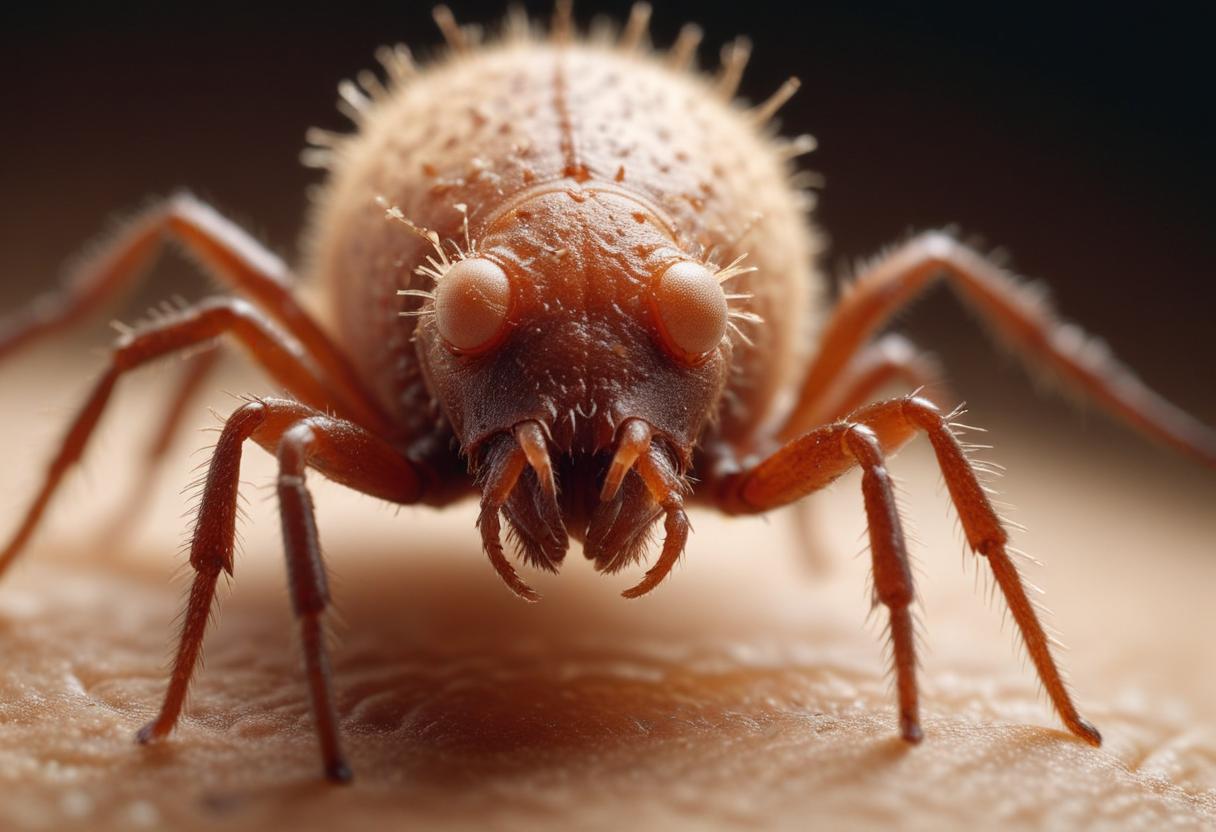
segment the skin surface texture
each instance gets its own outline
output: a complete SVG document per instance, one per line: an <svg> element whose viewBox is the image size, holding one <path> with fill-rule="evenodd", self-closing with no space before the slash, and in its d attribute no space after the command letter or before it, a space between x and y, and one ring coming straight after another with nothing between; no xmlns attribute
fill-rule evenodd
<svg viewBox="0 0 1216 832"><path fill-rule="evenodd" d="M121 544L98 541L124 485L111 463L138 448L163 391L156 375L128 388L125 418L113 424L29 559L9 576L0 599L0 783L0 826L10 829L333 829L396 825L521 829L653 827L674 828L841 828L1204 829L1216 822L1216 687L1207 636L1216 626L1206 594L1216 577L1209 540L1213 486L1206 474L1154 452L1109 454L1120 433L1052 441L987 417L1010 472L1001 487L1033 529L1018 541L1050 564L1028 575L1049 585L1053 620L1076 648L1068 654L1073 682L1107 741L1097 750L1064 733L1009 645L968 554L964 571L927 447L915 444L892 462L921 542L912 549L924 587L917 615L933 638L923 664L926 741L912 749L897 738L874 618L866 626L866 558L852 558L865 526L853 476L813 503L818 540L833 569L827 580L808 577L786 518L729 520L694 512L691 551L670 581L650 598L626 603L617 594L628 578L604 579L577 560L559 578L540 578L544 604L520 604L485 567L473 534L474 505L397 513L334 486L317 485L340 623L334 651L339 717L360 775L351 788L334 789L316 778L316 746L283 577L269 455L249 452L247 541L182 724L169 743L140 748L131 736L156 710L163 690L164 662L183 588L166 581L181 565L178 484L190 479L188 453L205 440L193 432L177 446L149 523ZM2 475L3 527L8 528L59 424L38 416L70 406L86 376L74 355L4 369L0 405L18 423L42 422L37 445L15 449ZM243 374L218 386L240 390L257 381ZM231 398L214 392L206 403L231 409ZM189 425L215 424L200 412Z"/></svg>

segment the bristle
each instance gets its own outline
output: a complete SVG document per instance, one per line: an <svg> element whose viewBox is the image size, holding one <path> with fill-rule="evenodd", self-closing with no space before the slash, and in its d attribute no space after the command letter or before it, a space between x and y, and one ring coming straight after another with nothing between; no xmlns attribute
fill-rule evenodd
<svg viewBox="0 0 1216 832"><path fill-rule="evenodd" d="M677 70L687 70L693 63L696 55L696 51L703 37L703 31L699 26L693 23L687 23L680 30L676 40L670 49L667 58L667 62L670 67Z"/></svg>
<svg viewBox="0 0 1216 832"><path fill-rule="evenodd" d="M741 266L742 262L747 258L747 252L740 255L724 267L716 271L714 275L718 283L722 284L740 275L757 271L757 267L751 266Z"/></svg>
<svg viewBox="0 0 1216 832"><path fill-rule="evenodd" d="M307 144L316 148L332 149L338 147L346 138L343 134L317 127L311 127L306 130L305 137Z"/></svg>
<svg viewBox="0 0 1216 832"><path fill-rule="evenodd" d="M452 12L446 5L437 5L432 12L432 17L448 45L454 52L462 53L467 51L469 44L466 34L456 21Z"/></svg>
<svg viewBox="0 0 1216 832"><path fill-rule="evenodd" d="M793 96L801 86L800 80L794 76L784 82L767 100L752 109L750 115L757 124L767 123Z"/></svg>
<svg viewBox="0 0 1216 832"><path fill-rule="evenodd" d="M621 27L615 19L608 15L596 15L590 21L586 30L585 40L590 45L602 49L616 48L619 42Z"/></svg>
<svg viewBox="0 0 1216 832"><path fill-rule="evenodd" d="M438 280L452 264L445 252L439 235L433 230L417 225L407 218L398 206L389 203L387 199L382 196L376 196L374 201L377 206L384 210L386 218L404 225L413 233L430 243L440 259L436 262L431 256L426 258L431 265L429 269L424 266L419 267L416 272L430 276Z"/></svg>
<svg viewBox="0 0 1216 832"><path fill-rule="evenodd" d="M626 51L632 51L641 47L648 36L648 32L652 11L651 5L646 2L637 2L631 7L628 19L622 31L618 44L619 48Z"/></svg>
<svg viewBox="0 0 1216 832"><path fill-rule="evenodd" d="M725 100L733 99L737 91L750 56L752 47L749 38L740 36L723 48L721 58L721 68L715 87L717 94Z"/></svg>
<svg viewBox="0 0 1216 832"><path fill-rule="evenodd" d="M532 25L526 10L513 2L508 8L503 27L504 37L508 40L518 41L527 40L532 37Z"/></svg>
<svg viewBox="0 0 1216 832"><path fill-rule="evenodd" d="M394 85L402 85L412 78L417 74L417 69L411 52L408 46L399 43L392 46L382 46L376 50L375 57L384 69L386 74Z"/></svg>
<svg viewBox="0 0 1216 832"><path fill-rule="evenodd" d="M378 77L374 73L369 70L362 70L357 73L356 78L357 83L372 101L377 101L387 96L388 92Z"/></svg>
<svg viewBox="0 0 1216 832"><path fill-rule="evenodd" d="M483 44L485 37L486 31L484 26L478 23L469 23L461 26L461 30L464 36L466 43L471 50Z"/></svg>
<svg viewBox="0 0 1216 832"><path fill-rule="evenodd" d="M370 106L371 102L355 83L347 79L339 82L338 89L340 97L338 108L346 117L356 124L361 123L366 112Z"/></svg>
<svg viewBox="0 0 1216 832"><path fill-rule="evenodd" d="M462 228L464 239L466 244L464 252L460 252L462 257L471 257L474 253L474 246L471 240L469 226L469 212L467 204L461 203L457 203L453 206L462 216Z"/></svg>
<svg viewBox="0 0 1216 832"><path fill-rule="evenodd" d="M791 160L811 153L817 149L817 140L811 134L802 134L781 142L777 145L776 152L782 159Z"/></svg>
<svg viewBox="0 0 1216 832"><path fill-rule="evenodd" d="M761 324L764 320L761 316L753 312L738 310L732 310L728 312L728 317L732 319L744 321L753 324Z"/></svg>
<svg viewBox="0 0 1216 832"><path fill-rule="evenodd" d="M555 0L554 9L551 26L551 38L560 43L565 43L570 41L573 35L573 19L572 0Z"/></svg>
<svg viewBox="0 0 1216 832"><path fill-rule="evenodd" d="M825 181L821 173L808 170L800 170L793 173L787 181L790 187L795 190L812 189L822 189Z"/></svg>
<svg viewBox="0 0 1216 832"><path fill-rule="evenodd" d="M755 345L754 341L749 337L732 321L728 320L727 324L728 330L735 334L743 343L750 347L754 347Z"/></svg>
<svg viewBox="0 0 1216 832"><path fill-rule="evenodd" d="M300 162L306 167L322 170L328 170L333 168L335 159L335 155L332 150L326 148L308 147L301 151L299 157Z"/></svg>

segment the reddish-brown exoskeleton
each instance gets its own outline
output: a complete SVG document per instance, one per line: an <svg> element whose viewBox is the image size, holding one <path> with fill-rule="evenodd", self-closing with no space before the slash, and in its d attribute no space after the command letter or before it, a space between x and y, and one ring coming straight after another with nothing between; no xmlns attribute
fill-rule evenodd
<svg viewBox="0 0 1216 832"><path fill-rule="evenodd" d="M908 559L885 458L919 432L930 440L971 548L987 559L1053 704L1070 731L1096 745L1101 737L1077 712L1059 675L1042 628L1006 548L1007 537L949 420L935 405L916 395L869 404L881 384L900 379L912 389L927 380L926 367L900 338L875 336L892 315L936 280L944 280L978 310L988 326L1027 358L1052 371L1146 434L1213 465L1216 441L1207 429L1157 396L1006 272L944 233L910 239L862 271L831 311L817 303L816 240L803 194L790 183L790 161L813 143L773 139L763 126L796 88L793 81L750 111L732 101L749 50L744 40L729 45L716 78L686 71L701 35L690 25L662 56L643 49L649 7L638 5L615 43L575 37L568 4L560 5L549 37L541 37L522 17L509 18L505 37L483 48L442 7L435 12L451 54L420 73L403 46L381 51L389 86L369 74L339 89L360 130L349 136L313 131L306 159L332 171L315 213L302 270L326 291L334 327L324 328L296 301L288 267L214 210L188 195L176 196L136 219L78 270L69 284L0 326L0 359L33 339L67 327L134 280L167 237L181 245L234 294L205 301L120 336L105 371L72 425L25 520L0 555L0 572L23 550L65 472L77 461L118 380L128 371L168 354L232 337L294 398L251 400L228 417L212 456L190 550L194 577L169 687L158 717L139 732L141 742L165 737L180 715L221 573L232 571L241 449L251 439L276 456L284 541L325 771L335 781L350 777L340 746L322 627L329 596L305 474L310 467L349 487L396 503L440 506L479 493L481 541L495 571L524 600L538 599L504 556L499 526L505 517L528 564L556 571L573 536L600 571L613 572L640 560L651 525L662 519L665 536L656 562L626 597L646 594L666 577L687 544L689 501L742 515L790 504L860 467L877 599L889 609L902 737L920 740ZM155 446L162 452L186 403L212 366L213 349L192 359Z"/></svg>

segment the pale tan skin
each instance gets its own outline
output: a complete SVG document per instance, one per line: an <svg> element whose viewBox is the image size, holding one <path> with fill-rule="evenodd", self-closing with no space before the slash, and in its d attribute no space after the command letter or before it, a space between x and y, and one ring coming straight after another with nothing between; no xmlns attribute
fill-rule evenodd
<svg viewBox="0 0 1216 832"><path fill-rule="evenodd" d="M530 561L556 570L571 534L604 572L627 566L646 527L662 516L666 535L660 557L627 597L648 593L669 574L689 535L684 496L731 513L750 514L789 504L859 466L870 534L876 601L888 608L902 738L921 741L912 617L912 577L885 457L922 431L931 443L971 549L986 558L1052 703L1069 730L1096 745L1101 736L1076 712L1007 547L1008 536L949 420L934 404L913 396L860 406L880 381L893 375L917 381L917 365L889 353L890 341L867 346L876 329L932 279L944 275L1020 353L1066 379L1144 432L1211 464L1216 452L1212 433L1155 395L1108 356L1091 350L1005 272L943 234L917 236L864 271L826 321L807 360L821 305L812 302L817 244L785 161L797 149L766 137L764 124L794 85L749 113L731 102L744 57L736 46L716 83L683 72L687 37L665 61L637 52L645 11L636 12L617 44L587 43L573 36L567 10L560 11L548 41L520 32L492 48L474 48L443 10L436 14L455 54L414 81L401 52L384 57L397 85L374 104L352 87L343 91L361 126L354 140L316 136L331 148L333 175L315 216L304 272L327 290L337 336L321 329L291 297L283 265L207 206L182 196L145 216L83 270L70 294L0 331L0 354L70 320L134 276L162 234L175 236L248 303L218 298L126 335L68 436L27 519L0 557L4 569L22 549L65 470L77 459L119 376L135 366L230 332L296 400L253 400L229 417L215 450L191 547L194 580L168 694L159 716L139 733L142 742L163 738L178 721L220 575L231 571L241 446L251 438L275 454L293 603L300 621L311 696L326 774L337 781L351 776L340 743L322 626L329 599L305 468L391 502L444 505L481 487L481 537L494 568L518 596L538 598L506 560L500 540L500 513L512 524ZM673 264L692 269L690 283L716 292L729 281L728 305L674 288ZM473 302L444 303L458 273L471 280ZM436 277L431 309L412 303Z"/></svg>

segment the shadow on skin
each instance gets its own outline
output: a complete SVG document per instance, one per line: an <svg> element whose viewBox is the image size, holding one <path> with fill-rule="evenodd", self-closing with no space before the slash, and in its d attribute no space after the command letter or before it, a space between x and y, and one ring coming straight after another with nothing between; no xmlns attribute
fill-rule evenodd
<svg viewBox="0 0 1216 832"><path fill-rule="evenodd" d="M129 823L133 812L181 827L223 820L238 829L283 824L304 828L401 820L470 828L491 818L506 825L561 826L576 815L592 826L681 822L728 826L810 819L863 825L905 822L962 827L985 819L1032 823L1060 817L1124 819L1128 805L1147 818L1210 815L1210 792L1193 794L1133 774L1106 751L1093 751L1061 730L1018 725L1016 713L1047 722L1026 675L1011 667L995 680L930 680L924 746L911 749L895 737L893 707L872 640L844 610L855 606L857 592L825 591L787 579L797 568L767 570L743 593L746 571L722 562L688 571L653 598L630 604L614 595L628 580L598 577L581 563L569 563L561 579L542 581L548 598L527 606L504 591L470 544L465 522L445 520L438 532L397 548L379 540L341 539L334 593L344 620L335 656L339 709L357 784L347 790L323 785L277 552L259 550L238 562L238 581L213 632L187 717L169 741L146 749L135 746L132 732L153 713L163 689L166 630L180 595L163 585L164 569L141 557L117 567L71 565L42 556L7 585L0 606L0 649L24 678L5 684L1 758L37 817L65 819L64 806L90 808L79 818L92 828ZM746 539L756 552L756 529L698 517L702 538L728 548Z"/></svg>

